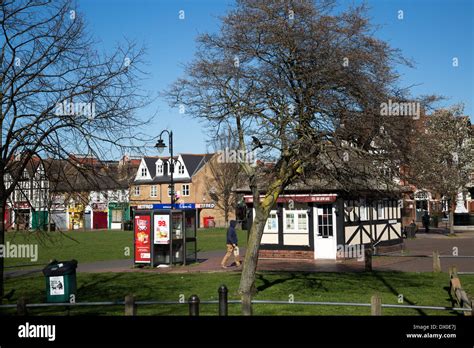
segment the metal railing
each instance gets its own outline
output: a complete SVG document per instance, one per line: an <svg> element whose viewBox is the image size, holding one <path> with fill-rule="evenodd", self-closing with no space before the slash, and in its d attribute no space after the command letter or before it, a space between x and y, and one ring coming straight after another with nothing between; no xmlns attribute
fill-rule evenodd
<svg viewBox="0 0 474 348"><path fill-rule="evenodd" d="M129 316L133 316L137 315L137 307L151 305L188 305L189 316L199 316L201 305L218 305L218 316L228 316L228 304L241 304L242 300L228 300L228 288L223 284L218 290L219 299L201 301L197 295L193 295L189 297L188 301L158 301L152 300L138 301L131 295L126 296L124 301L81 302L71 303L27 303L25 298L20 298L17 304L0 305L0 308L17 308L17 315L28 315L28 308L61 307L66 307L70 308L75 307L98 306L125 306L125 315ZM432 306L393 304L383 304L379 295L373 295L371 298L371 303L343 302L311 301L297 301L265 300L252 300L252 304L302 305L307 306L327 306L360 307L371 307L371 315L382 315L382 308L450 311L463 312L468 315L474 315L474 311L472 301L470 306L463 305L462 307Z"/></svg>

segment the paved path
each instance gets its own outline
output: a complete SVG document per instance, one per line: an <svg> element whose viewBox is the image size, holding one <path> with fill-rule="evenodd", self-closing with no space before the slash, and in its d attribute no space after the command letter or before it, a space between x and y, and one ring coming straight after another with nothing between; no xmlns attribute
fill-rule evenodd
<svg viewBox="0 0 474 348"><path fill-rule="evenodd" d="M474 256L474 232L468 232L456 233L456 237L450 237L440 233L418 234L416 239L405 240L405 249L403 258L400 252L392 253L387 256L373 257L373 269L378 271L431 272L433 268L433 262L431 257L414 257L414 255L430 256L435 249L442 255L451 256L456 247L459 256L468 255ZM198 272L239 272L241 267L232 266L226 269L220 268L220 263L225 251L223 250L198 253L198 263L185 266L178 266L167 268L134 268L132 260L113 260L79 264L78 273L123 272L193 273ZM364 271L364 263L356 260L295 260L273 259L260 259L258 269L262 271L326 272L355 272ZM450 265L456 265L459 271L474 272L474 258L462 258L441 258L442 271L447 271ZM28 270L7 270L6 279L13 277L32 274L42 271L40 269L32 269ZM241 248L241 258L246 251Z"/></svg>

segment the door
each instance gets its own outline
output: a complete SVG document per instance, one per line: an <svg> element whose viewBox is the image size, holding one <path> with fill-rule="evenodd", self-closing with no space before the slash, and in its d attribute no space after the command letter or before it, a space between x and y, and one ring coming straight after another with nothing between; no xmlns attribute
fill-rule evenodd
<svg viewBox="0 0 474 348"><path fill-rule="evenodd" d="M93 214L94 214L93 219L93 228L96 229L106 229L107 227L107 212L98 211L94 211Z"/></svg>
<svg viewBox="0 0 474 348"><path fill-rule="evenodd" d="M314 255L315 259L336 259L337 245L336 246L335 220L336 222L333 206L332 204L321 204L323 205L318 205L313 208L314 224Z"/></svg>

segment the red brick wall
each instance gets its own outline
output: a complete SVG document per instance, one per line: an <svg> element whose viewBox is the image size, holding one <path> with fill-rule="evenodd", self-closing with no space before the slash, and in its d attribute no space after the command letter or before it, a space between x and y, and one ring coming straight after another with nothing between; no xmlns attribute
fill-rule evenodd
<svg viewBox="0 0 474 348"><path fill-rule="evenodd" d="M314 259L314 252L312 251L307 251L287 250L260 250L259 253L259 257L264 258L280 258L305 259Z"/></svg>

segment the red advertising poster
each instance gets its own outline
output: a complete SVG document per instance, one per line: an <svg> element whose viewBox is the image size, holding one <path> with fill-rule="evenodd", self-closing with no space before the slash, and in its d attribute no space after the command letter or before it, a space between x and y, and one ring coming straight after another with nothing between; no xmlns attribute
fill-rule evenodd
<svg viewBox="0 0 474 348"><path fill-rule="evenodd" d="M135 217L134 231L135 241L135 263L150 263L151 259L151 225L151 219L149 215L139 215Z"/></svg>

